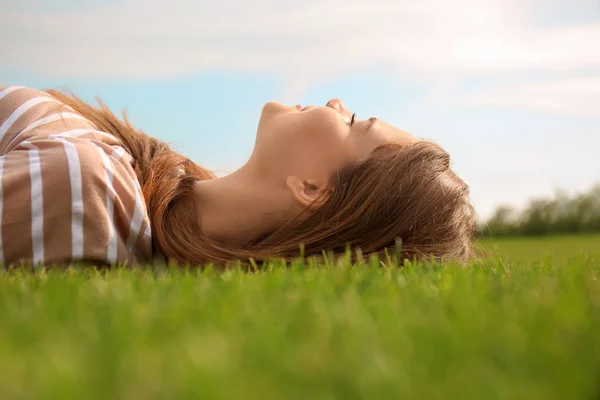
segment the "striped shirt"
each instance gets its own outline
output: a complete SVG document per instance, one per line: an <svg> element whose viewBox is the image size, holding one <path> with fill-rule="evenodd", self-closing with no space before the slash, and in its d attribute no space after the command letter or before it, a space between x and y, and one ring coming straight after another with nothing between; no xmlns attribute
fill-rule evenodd
<svg viewBox="0 0 600 400"><path fill-rule="evenodd" d="M122 148L116 136L97 130L92 123L46 93L23 87L0 87L0 264L9 265L21 262L44 263L82 261L110 264L126 262L132 264L150 261L152 256L150 224L139 182L132 166L133 158Z"/></svg>

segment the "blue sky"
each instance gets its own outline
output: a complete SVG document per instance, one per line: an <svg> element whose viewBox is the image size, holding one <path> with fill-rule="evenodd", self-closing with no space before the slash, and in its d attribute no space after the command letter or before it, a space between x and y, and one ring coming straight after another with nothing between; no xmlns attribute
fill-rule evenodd
<svg viewBox="0 0 600 400"><path fill-rule="evenodd" d="M471 186L473 199L480 215L486 218L498 204L524 205L531 197L550 195L558 187L573 191L584 190L600 180L600 3L596 0L528 0L463 0L457 1L341 0L290 2L274 0L241 1L71 0L4 0L0 6L0 85L14 84L67 89L90 101L97 95L116 111L126 107L133 122L146 132L172 143L174 147L200 164L224 174L238 168L250 154L262 104L272 99L291 104L320 104L339 96L361 118L376 116L418 136L436 140L452 154L454 168Z"/></svg>

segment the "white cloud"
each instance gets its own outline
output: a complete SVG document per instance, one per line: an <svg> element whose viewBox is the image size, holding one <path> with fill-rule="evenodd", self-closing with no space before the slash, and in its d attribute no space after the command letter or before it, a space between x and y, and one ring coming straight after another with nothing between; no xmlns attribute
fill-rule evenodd
<svg viewBox="0 0 600 400"><path fill-rule="evenodd" d="M535 110L574 116L600 116L600 77L584 77L578 78L549 81L505 85L473 93L467 96L464 101L467 104L533 109Z"/></svg>
<svg viewBox="0 0 600 400"><path fill-rule="evenodd" d="M2 52L1 67L45 75L78 78L156 79L212 70L274 74L283 84L283 101L291 103L314 82L349 73L366 70L406 79L426 81L431 92L424 103L411 106L424 117L418 122L419 130L431 119L432 108L465 105L514 107L580 116L600 114L600 77L588 76L592 70L600 70L600 10L597 0L369 0L305 0L298 2L275 0L240 1L125 0L69 11L47 12L51 8L45 0L42 12L36 0L5 0L0 2L0 48ZM514 129L499 133L481 123L477 129L478 139L471 137L473 114L453 129L452 122L433 131L431 136L446 140L459 161L458 166L473 188L473 197L482 216L488 216L499 201L523 205L527 198L542 193L550 194L555 187L577 189L597 179L596 156L597 142L585 138L594 134L594 127L583 127L573 144L562 143L563 130L574 136L567 127L557 127L552 134L557 138L551 143L545 125L521 127L516 122ZM504 76L525 71L528 76L554 74L562 78L543 82L512 83L471 93L461 98L452 97L456 84L463 76ZM498 149L490 138L492 134L509 136L516 146ZM560 20L568 14L568 22L587 21L572 25ZM563 160L575 156L577 160L567 163ZM599 14L595 23L588 15ZM540 140L524 140L534 136Z"/></svg>
<svg viewBox="0 0 600 400"><path fill-rule="evenodd" d="M510 71L570 71L579 69L600 68L600 52L590 50L600 41L600 23L574 26L547 28L534 27L532 20L535 3L512 0L466 0L449 2L444 0L403 1L393 0L373 0L369 2L346 0L287 2L272 0L248 2L230 0L217 2L175 0L167 2L156 0L129 0L70 12L36 12L33 6L27 12L11 10L7 3L0 4L0 46L3 50L3 67L50 75L88 77L147 78L164 77L210 70L274 73L290 81L308 82L366 68L424 78ZM291 87L303 83L290 83Z"/></svg>

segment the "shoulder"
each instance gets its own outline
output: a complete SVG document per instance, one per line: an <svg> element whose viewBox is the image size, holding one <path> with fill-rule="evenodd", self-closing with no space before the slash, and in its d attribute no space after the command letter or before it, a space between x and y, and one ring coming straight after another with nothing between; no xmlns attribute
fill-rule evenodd
<svg viewBox="0 0 600 400"><path fill-rule="evenodd" d="M31 108L38 104L51 102L58 103L53 97L46 93L35 89L22 86L10 86L8 87L0 87L0 123L4 123L10 117L17 117L15 111L20 115L27 109Z"/></svg>
<svg viewBox="0 0 600 400"><path fill-rule="evenodd" d="M114 194L115 200L127 197L131 198L135 197L135 190L139 184L133 165L132 158L118 143L90 138L54 136L39 139L20 142L10 153L0 157L5 181L9 175L15 180L27 181L32 168L32 163L36 164L44 181L50 186L62 187L65 182L69 187L78 186L90 197L90 201L99 198L99 193L105 193L113 183L119 185L123 188Z"/></svg>
<svg viewBox="0 0 600 400"><path fill-rule="evenodd" d="M56 236L73 238L73 255L74 259L104 259L111 263L129 260L143 260L148 258L151 251L150 221L140 185L131 163L131 157L123 148L98 140L62 137L22 142L11 153L0 157L0 192L3 196L4 219L1 224L15 228L34 220L32 214L39 214L44 221L44 231L47 241ZM71 251L71 244L61 251L47 249L46 258L58 259Z"/></svg>
<svg viewBox="0 0 600 400"><path fill-rule="evenodd" d="M65 159L71 172L79 170L78 174L84 185L95 186L100 190L105 190L106 186L116 180L129 182L130 189L138 185L137 178L133 165L132 157L115 139L109 138L105 140L95 138L69 137L58 136L21 143L17 149L34 149L38 151L41 157L47 157L49 169L53 161L58 162ZM122 196L132 196L132 189L118 194Z"/></svg>
<svg viewBox="0 0 600 400"><path fill-rule="evenodd" d="M26 87L16 86L0 88L0 154L10 153L20 142L46 138L52 135L69 133L79 135L83 132L93 130L94 126L90 121L47 93Z"/></svg>
<svg viewBox="0 0 600 400"><path fill-rule="evenodd" d="M8 104L8 103L21 101L25 99L33 98L41 96L50 96L44 92L31 88L23 86L0 86L0 104Z"/></svg>

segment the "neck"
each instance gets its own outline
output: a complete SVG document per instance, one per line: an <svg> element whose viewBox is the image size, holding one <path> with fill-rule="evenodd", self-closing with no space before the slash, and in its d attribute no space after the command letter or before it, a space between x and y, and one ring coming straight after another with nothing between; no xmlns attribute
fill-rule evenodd
<svg viewBox="0 0 600 400"><path fill-rule="evenodd" d="M287 199L285 186L279 187L268 186L266 180L258 178L249 167L244 166L230 175L210 180L196 182L196 196L198 200L198 214L203 235L225 243L231 243L239 245L272 231L284 224L293 211L293 203Z"/></svg>

